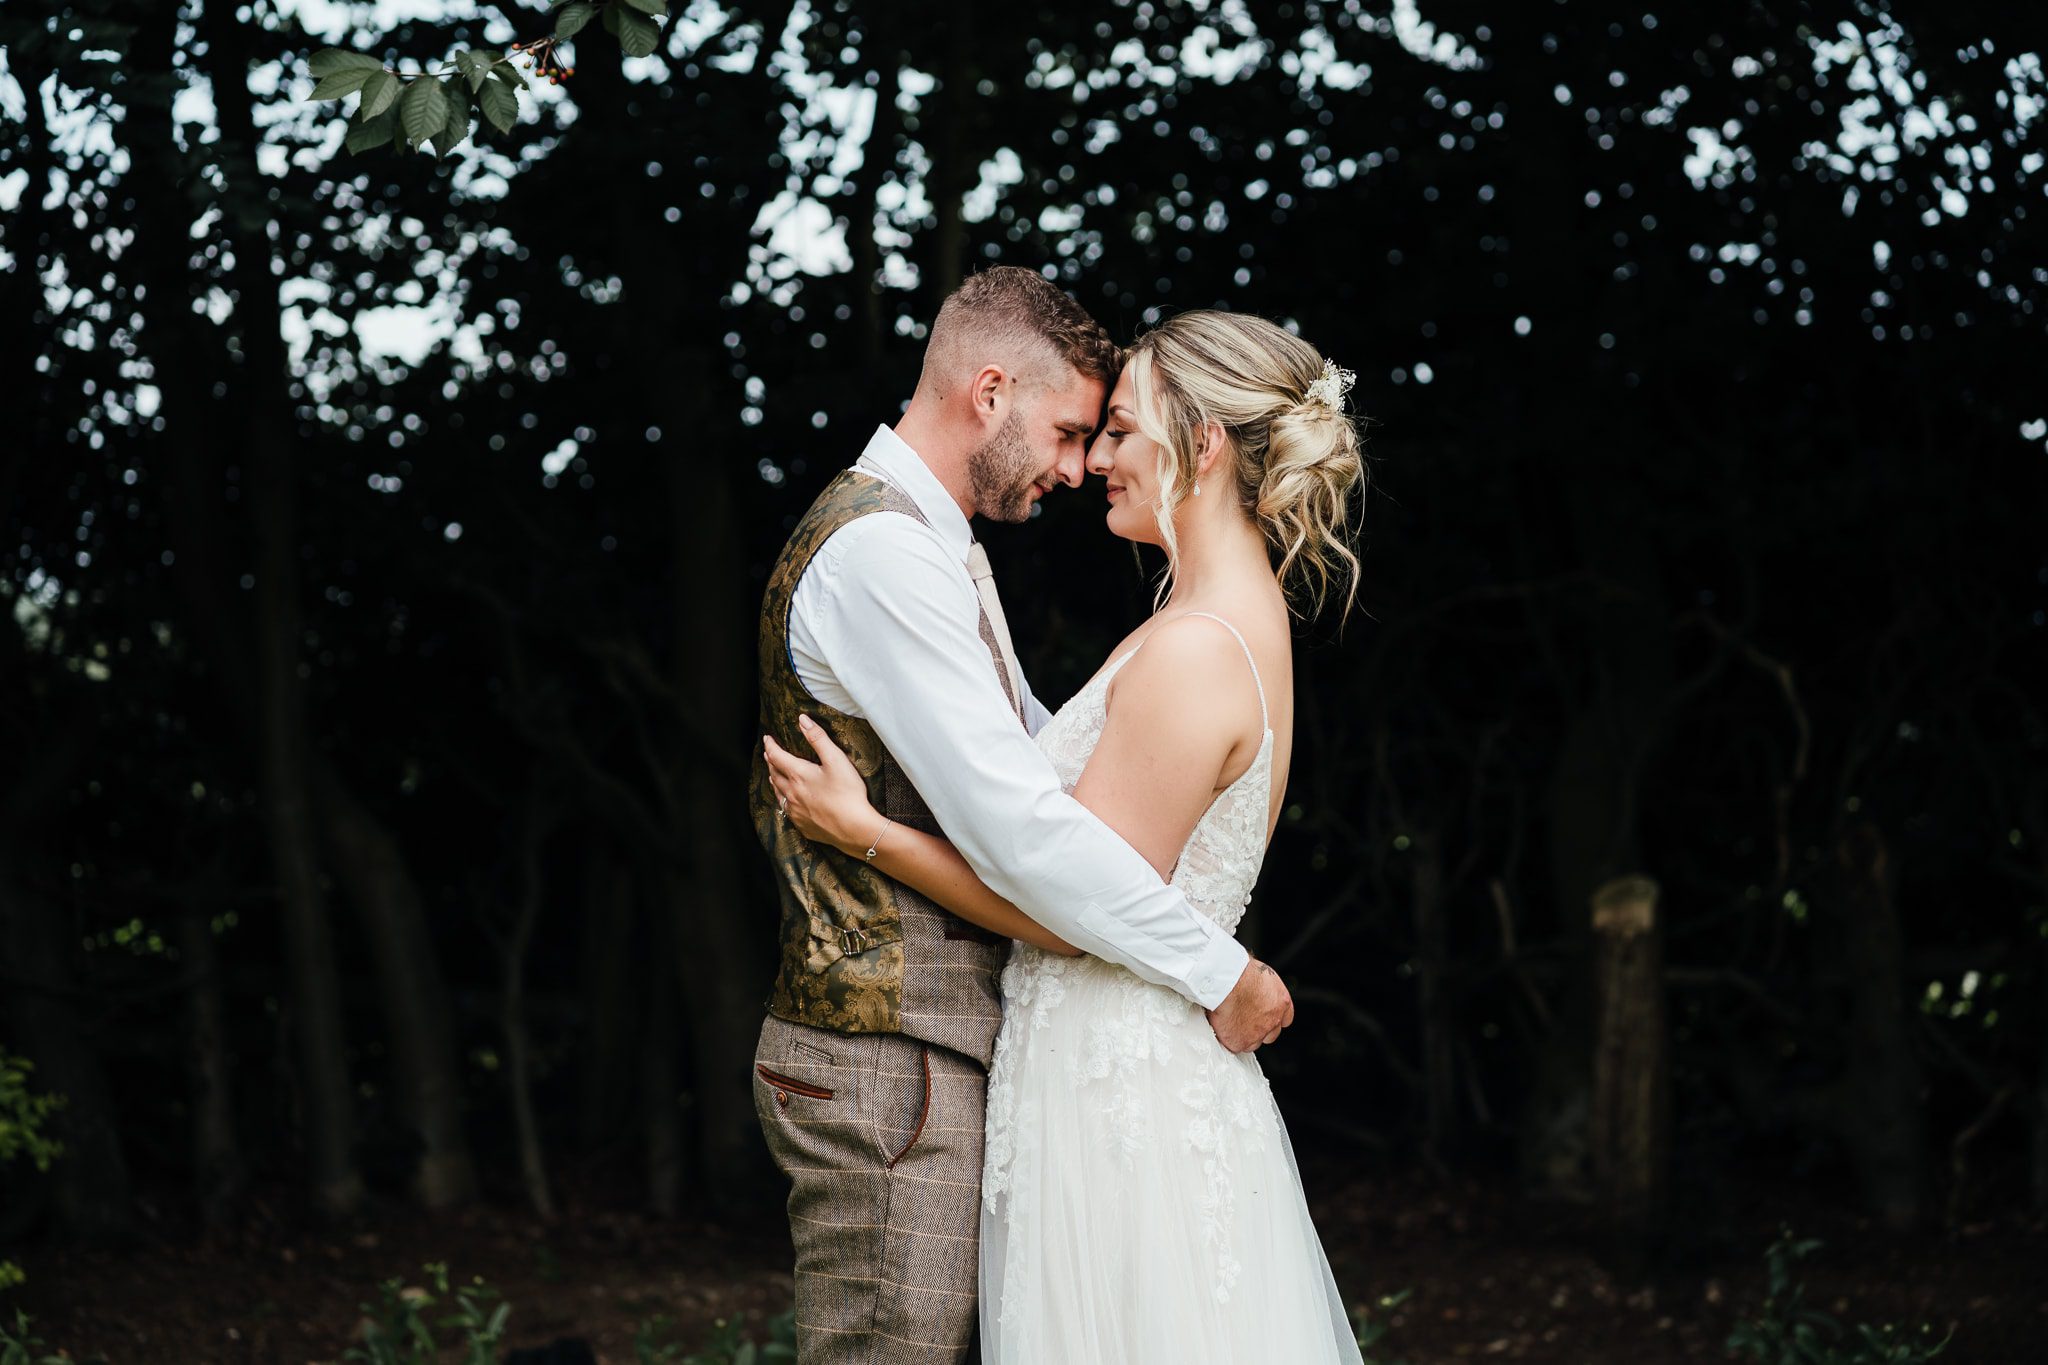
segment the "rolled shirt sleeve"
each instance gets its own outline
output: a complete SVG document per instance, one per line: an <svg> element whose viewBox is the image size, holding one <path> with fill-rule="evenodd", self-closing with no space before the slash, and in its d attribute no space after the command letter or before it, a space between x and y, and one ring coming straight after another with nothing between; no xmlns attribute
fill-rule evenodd
<svg viewBox="0 0 2048 1365"><path fill-rule="evenodd" d="M1231 992L1250 958L1241 943L1193 906L1113 830L1064 791L1050 762L1030 737L1044 722L1045 708L1027 695L1025 714L1041 718L1029 733L1011 708L979 631L979 603L964 564L952 562L946 544L913 519L896 513L874 513L836 531L805 571L791 610L792 657L807 686L824 701L868 721L971 867L990 888L1073 945L1214 1009Z"/></svg>

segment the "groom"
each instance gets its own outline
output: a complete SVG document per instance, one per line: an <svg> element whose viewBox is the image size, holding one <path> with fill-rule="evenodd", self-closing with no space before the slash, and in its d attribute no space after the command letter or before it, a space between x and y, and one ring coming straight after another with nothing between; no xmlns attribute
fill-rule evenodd
<svg viewBox="0 0 2048 1365"><path fill-rule="evenodd" d="M814 756L795 724L800 713L817 720L864 774L874 806L894 822L947 835L988 886L1069 942L1203 1005L1223 1046L1242 1052L1272 1039L1293 1016L1287 988L1107 827L1067 795L1031 737L1049 717L1023 680L972 516L1019 522L1054 484L1080 485L1086 449L1121 361L1115 344L1075 301L1033 271L997 266L967 280L939 309L915 394L894 428L879 426L858 461L830 483L792 533L768 580L759 635L763 729L793 753ZM758 751L750 794L755 827L777 870L781 904L780 960L756 1054L756 1106L772 1155L793 1184L787 1208L795 1247L798 1351L804 1365L959 1362L974 1332L985 1078L1001 1016L1003 942L829 845L807 842L781 816Z"/></svg>

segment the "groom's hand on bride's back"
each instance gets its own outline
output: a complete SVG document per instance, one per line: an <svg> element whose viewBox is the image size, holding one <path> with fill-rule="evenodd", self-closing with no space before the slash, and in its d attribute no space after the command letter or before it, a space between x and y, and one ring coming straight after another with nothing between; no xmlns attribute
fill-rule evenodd
<svg viewBox="0 0 2048 1365"><path fill-rule="evenodd" d="M1262 961L1251 959L1231 992L1219 1006L1208 1012L1209 1020L1220 1042L1231 1052L1243 1053L1276 1040L1282 1030L1294 1021L1294 1009L1290 993L1277 973Z"/></svg>

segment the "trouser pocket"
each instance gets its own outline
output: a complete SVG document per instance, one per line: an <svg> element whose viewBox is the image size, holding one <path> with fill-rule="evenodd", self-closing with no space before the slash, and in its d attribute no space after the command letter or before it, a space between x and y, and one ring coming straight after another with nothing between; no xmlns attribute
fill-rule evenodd
<svg viewBox="0 0 2048 1365"><path fill-rule="evenodd" d="M891 1112L878 1116L882 1150L887 1166L892 1169L915 1147L930 1117L932 1101L932 1072L929 1046L919 1045L914 1060L906 1052L904 1059L910 1066L909 1074L889 1077L882 1092L895 1101L889 1108Z"/></svg>
<svg viewBox="0 0 2048 1365"><path fill-rule="evenodd" d="M838 1063L845 1060L850 1040L769 1016L765 1019L754 1057L753 1092L757 1117L778 1165L785 1169L834 1161L825 1155L836 1142L861 1144L865 1134L856 1072Z"/></svg>
<svg viewBox="0 0 2048 1365"><path fill-rule="evenodd" d="M757 1064L756 1070L759 1076L776 1091L777 1103L786 1107L791 1095L824 1101L834 1100L836 1092L833 1088L819 1086L773 1070L764 1064Z"/></svg>

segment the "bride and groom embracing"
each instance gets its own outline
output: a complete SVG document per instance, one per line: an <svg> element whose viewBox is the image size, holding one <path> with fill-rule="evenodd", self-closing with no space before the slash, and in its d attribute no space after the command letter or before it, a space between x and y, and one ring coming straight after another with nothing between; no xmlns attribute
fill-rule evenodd
<svg viewBox="0 0 2048 1365"><path fill-rule="evenodd" d="M756 1054L756 1108L773 1157L789 1179L800 1362L961 1362L979 1321L983 1365L1093 1365L1356 1362L1361 1358L1306 1205L1284 1127L1253 1053L1294 1019L1286 986L1233 938L1279 813L1293 746L1289 607L1347 593L1358 566L1344 540L1347 500L1362 474L1356 433L1342 406L1350 377L1286 330L1243 314L1182 313L1121 351L1075 301L1033 271L995 267L969 279L940 308L913 399L801 518L769 576L759 635L763 738L750 793L756 828L775 865L781 900L780 960ZM1111 532L1166 549L1169 575L1159 606L1058 713L1048 713L1022 678L973 516L1019 522L1056 483L1078 488L1088 473L1104 477Z"/></svg>

